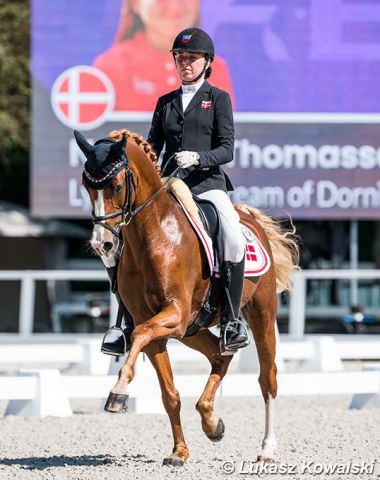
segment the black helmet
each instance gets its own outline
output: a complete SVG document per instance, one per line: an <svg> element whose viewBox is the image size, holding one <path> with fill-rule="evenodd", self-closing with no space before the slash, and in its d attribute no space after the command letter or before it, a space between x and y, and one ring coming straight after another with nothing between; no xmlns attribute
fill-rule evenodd
<svg viewBox="0 0 380 480"><path fill-rule="evenodd" d="M198 28L187 28L179 33L175 39L171 51L174 55L175 52L184 52L188 51L198 53L203 53L209 56L210 60L213 61L214 55L214 45L212 40L210 36L204 31Z"/></svg>

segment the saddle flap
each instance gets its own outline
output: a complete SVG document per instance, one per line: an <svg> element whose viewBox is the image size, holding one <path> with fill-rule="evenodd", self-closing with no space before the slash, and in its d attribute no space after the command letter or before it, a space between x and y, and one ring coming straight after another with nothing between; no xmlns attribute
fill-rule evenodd
<svg viewBox="0 0 380 480"><path fill-rule="evenodd" d="M214 205L211 201L204 199L200 199L199 197L193 196L194 199L197 205L199 210L199 214L205 229L211 238L214 239L219 232L219 215Z"/></svg>

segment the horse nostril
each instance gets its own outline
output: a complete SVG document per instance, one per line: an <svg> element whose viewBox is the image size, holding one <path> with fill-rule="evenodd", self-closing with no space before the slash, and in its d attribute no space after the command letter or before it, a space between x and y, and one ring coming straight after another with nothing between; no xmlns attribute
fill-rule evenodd
<svg viewBox="0 0 380 480"><path fill-rule="evenodd" d="M113 243L111 242L105 242L104 241L103 246L104 251L109 252L113 247Z"/></svg>

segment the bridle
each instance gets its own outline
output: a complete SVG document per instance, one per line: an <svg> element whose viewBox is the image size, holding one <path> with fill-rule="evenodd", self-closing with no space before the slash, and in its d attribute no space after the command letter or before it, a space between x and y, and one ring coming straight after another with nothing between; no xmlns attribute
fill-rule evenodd
<svg viewBox="0 0 380 480"><path fill-rule="evenodd" d="M128 160L125 156L124 165L126 192L122 207L114 212L104 215L97 216L94 210L92 210L92 220L95 225L99 225L108 230L121 240L121 228L130 224L134 217L157 197L171 179L173 177L177 174L179 167L176 168L173 172L153 195L141 205L133 209L133 193L137 194L137 187L133 173L128 164ZM106 221L120 216L121 217L121 221L114 227L112 227L106 223ZM104 186L106 186L113 180L112 179ZM89 176L85 170L85 176ZM166 162L168 164L172 157ZM94 181L94 180L91 176L91 180Z"/></svg>

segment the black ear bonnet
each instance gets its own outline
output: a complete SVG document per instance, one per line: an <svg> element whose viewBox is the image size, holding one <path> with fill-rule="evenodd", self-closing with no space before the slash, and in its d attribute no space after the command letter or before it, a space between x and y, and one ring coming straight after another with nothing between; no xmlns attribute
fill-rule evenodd
<svg viewBox="0 0 380 480"><path fill-rule="evenodd" d="M125 153L125 149L127 140L124 136L119 142L108 138L99 140L92 146L80 132L75 131L74 135L78 145L86 157L86 161L84 165L83 178L90 188L99 190L105 188L121 170L128 165L128 160Z"/></svg>

